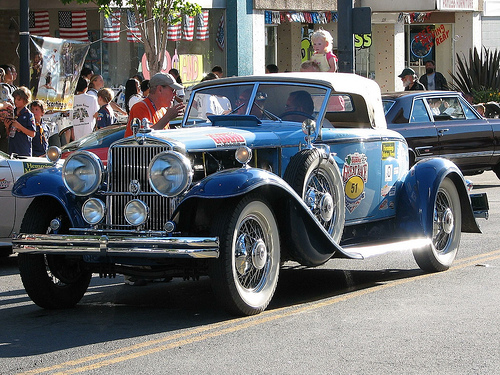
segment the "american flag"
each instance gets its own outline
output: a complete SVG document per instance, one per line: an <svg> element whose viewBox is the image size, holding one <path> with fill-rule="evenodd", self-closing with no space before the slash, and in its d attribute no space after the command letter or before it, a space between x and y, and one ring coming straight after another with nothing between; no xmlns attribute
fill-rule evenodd
<svg viewBox="0 0 500 375"><path fill-rule="evenodd" d="M70 39L79 41L88 42L89 41L88 37L86 15L86 11L59 11L59 30L60 38L66 39Z"/></svg>
<svg viewBox="0 0 500 375"><path fill-rule="evenodd" d="M202 13L198 14L197 17L197 28L196 39L199 40L204 40L208 39L209 33L208 23L209 15L209 11L207 10L203 10Z"/></svg>
<svg viewBox="0 0 500 375"><path fill-rule="evenodd" d="M181 22L179 22L175 24L169 24L167 28L167 39L171 41L177 41L181 39ZM179 15L175 16L179 18ZM170 17L170 20L174 18Z"/></svg>
<svg viewBox="0 0 500 375"><path fill-rule="evenodd" d="M103 40L105 42L119 42L120 38L120 20L121 14L120 10L114 10L109 17L104 17Z"/></svg>
<svg viewBox="0 0 500 375"><path fill-rule="evenodd" d="M183 39L188 41L192 41L194 36L194 16L184 15L183 18Z"/></svg>
<svg viewBox="0 0 500 375"><path fill-rule="evenodd" d="M48 37L50 36L49 27L49 15L48 11L29 11L29 29L30 33L34 35Z"/></svg>
<svg viewBox="0 0 500 375"><path fill-rule="evenodd" d="M127 11L127 41L132 42L141 42L141 36L140 31L137 25L136 17L134 11L128 10Z"/></svg>

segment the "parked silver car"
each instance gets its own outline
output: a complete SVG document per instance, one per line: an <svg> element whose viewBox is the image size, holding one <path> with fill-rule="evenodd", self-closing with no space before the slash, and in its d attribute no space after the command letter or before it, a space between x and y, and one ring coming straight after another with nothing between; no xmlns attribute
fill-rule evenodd
<svg viewBox="0 0 500 375"><path fill-rule="evenodd" d="M0 230L0 256L8 256L11 252L11 237L14 231L18 231L23 217L27 208L31 202L31 199L21 199L12 196L12 188L16 180L25 173L33 170L52 166L53 163L41 157L12 157L0 151L0 205L1 209Z"/></svg>

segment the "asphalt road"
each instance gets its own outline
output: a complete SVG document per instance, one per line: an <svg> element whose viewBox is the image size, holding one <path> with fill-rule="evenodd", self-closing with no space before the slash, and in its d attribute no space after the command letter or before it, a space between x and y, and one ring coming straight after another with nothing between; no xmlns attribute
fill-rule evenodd
<svg viewBox="0 0 500 375"><path fill-rule="evenodd" d="M0 260L0 374L63 374L299 374L500 374L500 245L497 238L500 225L500 182L491 171L482 175L469 177L474 182L476 191L487 191L490 204L490 220L479 220L484 234L463 234L458 257L452 268L443 273L426 274L419 270L410 252L403 250L360 261L334 260L320 268L306 269L290 263L282 270L276 296L267 311L255 317L237 318L228 315L215 304L208 279L154 283L141 287L124 286L123 279L93 279L90 289L76 308L62 311L46 311L35 306L24 292L17 269L15 256Z"/></svg>

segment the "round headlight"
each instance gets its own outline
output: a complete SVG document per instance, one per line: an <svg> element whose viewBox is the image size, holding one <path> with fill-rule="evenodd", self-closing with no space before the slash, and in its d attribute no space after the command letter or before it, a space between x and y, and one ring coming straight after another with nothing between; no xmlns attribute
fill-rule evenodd
<svg viewBox="0 0 500 375"><path fill-rule="evenodd" d="M95 225L99 223L103 219L105 212L105 207L104 203L100 200L95 198L91 198L84 203L82 207L82 214L84 219L88 224Z"/></svg>
<svg viewBox="0 0 500 375"><path fill-rule="evenodd" d="M66 187L74 194L78 196L84 196L94 193L99 187L102 181L103 165L100 159L94 154L87 151L78 151L69 156L64 162L62 170L63 181Z"/></svg>
<svg viewBox="0 0 500 375"><path fill-rule="evenodd" d="M47 149L46 153L46 157L49 161L53 162L57 162L60 158L62 154L62 152L60 148L56 146L51 146Z"/></svg>
<svg viewBox="0 0 500 375"><path fill-rule="evenodd" d="M137 226L142 225L146 221L148 216L149 210L146 204L140 200L135 199L128 202L125 207L124 212L124 216L126 220L130 225Z"/></svg>
<svg viewBox="0 0 500 375"><path fill-rule="evenodd" d="M181 153L173 151L165 151L154 157L149 166L148 171L149 181L152 188L160 195L168 197L173 197L178 195L185 191L188 188L192 181L193 173L189 160Z"/></svg>

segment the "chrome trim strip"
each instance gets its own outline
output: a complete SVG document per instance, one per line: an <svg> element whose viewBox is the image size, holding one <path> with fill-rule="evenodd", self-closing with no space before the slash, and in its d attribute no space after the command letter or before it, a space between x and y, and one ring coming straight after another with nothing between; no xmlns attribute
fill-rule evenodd
<svg viewBox="0 0 500 375"><path fill-rule="evenodd" d="M102 256L141 256L165 258L219 258L219 241L217 237L146 237L94 235L75 235L19 234L12 241L14 251L18 253L33 254L95 255Z"/></svg>
<svg viewBox="0 0 500 375"><path fill-rule="evenodd" d="M458 158L467 158L483 156L488 156L486 157L493 155L493 151L480 151L476 152L459 153L451 154L443 154L439 156L449 159Z"/></svg>

